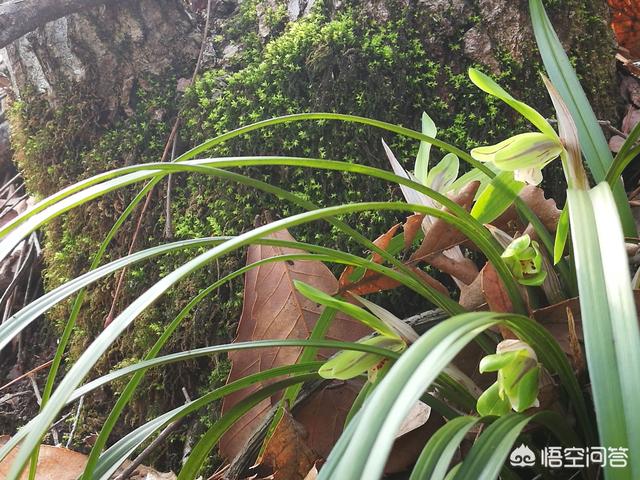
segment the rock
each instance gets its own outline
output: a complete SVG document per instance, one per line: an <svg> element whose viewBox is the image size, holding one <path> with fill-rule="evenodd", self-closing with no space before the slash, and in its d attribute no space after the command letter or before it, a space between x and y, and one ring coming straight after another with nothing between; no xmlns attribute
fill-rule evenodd
<svg viewBox="0 0 640 480"><path fill-rule="evenodd" d="M264 0L256 6L256 12L258 20L258 33L260 37L263 41L268 37L271 32L271 27L269 21L269 13L275 10L278 6L276 0Z"/></svg>
<svg viewBox="0 0 640 480"><path fill-rule="evenodd" d="M240 47L237 44L231 43L224 48L222 56L224 61L227 61L233 57L240 51Z"/></svg>
<svg viewBox="0 0 640 480"><path fill-rule="evenodd" d="M499 64L493 55L493 47L491 39L485 31L474 26L463 35L464 52L471 60L485 65L489 67L492 73L496 74L500 72Z"/></svg>

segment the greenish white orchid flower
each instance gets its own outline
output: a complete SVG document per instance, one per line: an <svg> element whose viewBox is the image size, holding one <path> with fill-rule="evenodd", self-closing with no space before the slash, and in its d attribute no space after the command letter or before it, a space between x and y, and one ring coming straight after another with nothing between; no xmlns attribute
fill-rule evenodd
<svg viewBox="0 0 640 480"><path fill-rule="evenodd" d="M366 309L332 296L304 282L294 281L294 285L300 293L311 300L327 307L336 309L360 321L374 330L374 334L360 339L357 343L384 348L399 353L405 350L408 345L416 341L419 337L413 328L387 310L366 299L354 294L350 294L363 305ZM380 370L388 364L387 359L375 354L364 352L345 350L336 354L321 367L318 372L323 378L344 380L356 377L366 372L370 382L374 383Z"/></svg>
<svg viewBox="0 0 640 480"><path fill-rule="evenodd" d="M503 340L497 345L496 354L485 356L480 362L479 369L481 373L497 371L497 381L478 398L476 406L478 413L483 416L490 415L502 416L512 410L521 412L530 408L539 406L538 396L541 367L535 352L527 343L514 339Z"/></svg>
<svg viewBox="0 0 640 480"><path fill-rule="evenodd" d="M537 242L530 239L529 235L525 234L515 239L509 244L501 255L507 265L518 282L524 285L533 286L540 286L544 281L547 274L542 267L543 259Z"/></svg>
<svg viewBox="0 0 640 480"><path fill-rule="evenodd" d="M375 383L379 371L388 363L387 359L382 358L377 355L364 352L350 351L341 351L325 363L318 372L322 378L346 380L360 375L367 372L369 382ZM400 353L406 349L408 345L416 341L419 337L415 330L389 311L366 299L355 294L351 295L368 309L376 317L393 332L394 337L377 328L378 335L367 337L358 341L360 343L382 347Z"/></svg>
<svg viewBox="0 0 640 480"><path fill-rule="evenodd" d="M515 180L522 181L532 185L538 185L542 180L542 169L553 160L565 154L565 148L560 137L549 123L539 112L527 105L515 99L489 77L474 69L469 69L469 76L473 83L486 92L502 100L528 119L540 131L518 134L495 145L479 147L471 150L471 156L478 161L491 163L501 170L513 172Z"/></svg>
<svg viewBox="0 0 640 480"><path fill-rule="evenodd" d="M560 156L564 148L560 142L558 137L554 138L539 132L531 132L516 135L495 145L475 148L471 152L472 157L479 161L492 163L501 170L514 172L514 180L526 182L531 185L539 185L543 179L542 169L549 163Z"/></svg>

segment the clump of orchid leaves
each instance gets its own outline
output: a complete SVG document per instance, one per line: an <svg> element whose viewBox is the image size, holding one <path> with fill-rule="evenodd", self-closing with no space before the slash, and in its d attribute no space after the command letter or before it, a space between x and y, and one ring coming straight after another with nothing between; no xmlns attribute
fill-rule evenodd
<svg viewBox="0 0 640 480"><path fill-rule="evenodd" d="M471 158L487 164L494 177L490 177L478 166L459 177L460 163L458 155L450 152L434 165L430 165L431 144L421 140L412 172L406 170L383 140L383 146L394 173L451 198L474 182L478 184L474 192L470 214L485 224L494 221L510 207L518 194L526 185L537 186L542 180L542 169L560 156L566 162L568 153L560 137L546 119L531 107L515 99L490 78L478 70L469 69L469 78L482 90L502 100L525 116L540 131L515 135L494 145L475 148L471 152ZM497 346L496 353L483 358L478 367L481 373L497 372L497 381L485 390L477 400L477 411L482 415L505 415L511 411L521 412L540 405L537 399L540 367L534 349L522 340L505 340ZM414 330L389 311L354 293L348 293L350 298L368 309L329 296L308 285L299 282L295 285L302 294L318 303L338 309L361 320L375 331L372 335L359 341L366 345L386 348L399 354L420 337ZM528 287L541 287L545 281L551 264L543 261L544 254L539 245L527 232L513 238L499 228L489 225L490 230L503 249L500 256L518 284ZM388 362L375 354L352 351L343 351L327 361L319 371L323 378L345 380L367 373L369 382L375 383L382 366ZM400 183L400 189L407 203L437 209L446 209L437 200L406 185ZM437 129L429 114L422 113L422 134L436 139ZM460 245L455 245L441 252L450 261L468 261ZM428 236L436 218L424 214L420 226L424 235ZM482 391L466 376L456 369L456 374L477 393ZM461 279L452 275L453 280L463 289L470 287ZM556 94L548 82L551 95Z"/></svg>

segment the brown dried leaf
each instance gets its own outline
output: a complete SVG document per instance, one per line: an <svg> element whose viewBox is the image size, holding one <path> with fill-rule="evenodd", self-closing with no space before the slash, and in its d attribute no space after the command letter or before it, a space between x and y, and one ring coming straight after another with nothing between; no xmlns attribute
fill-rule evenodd
<svg viewBox="0 0 640 480"><path fill-rule="evenodd" d="M270 474L270 478L277 480L303 480L318 459L318 455L307 445L306 440L307 434L304 427L292 417L290 413L285 411L267 445L256 469L259 476Z"/></svg>
<svg viewBox="0 0 640 480"><path fill-rule="evenodd" d="M464 241L466 237L454 227L441 219L435 219L425 233L425 237L421 245L411 257L411 261L423 259L432 254L447 249ZM479 186L479 182L475 181L465 186L452 200L459 205L468 210L472 204L475 195Z"/></svg>
<svg viewBox="0 0 640 480"><path fill-rule="evenodd" d="M613 135L609 140L608 144L611 151L615 153L619 152L626 139L618 135Z"/></svg>
<svg viewBox="0 0 640 480"><path fill-rule="evenodd" d="M513 312L513 305L497 272L491 263L487 262L482 270L481 274L482 290L488 305L490 311L505 313ZM500 332L504 339L513 338L517 338L509 329L499 326Z"/></svg>
<svg viewBox="0 0 640 480"><path fill-rule="evenodd" d="M317 468L315 464L308 473L304 480L317 480L318 475L319 473Z"/></svg>
<svg viewBox="0 0 640 480"><path fill-rule="evenodd" d="M237 332L236 342L264 339L308 338L323 308L297 292L293 286L293 280L303 281L329 294L333 294L337 289L337 280L323 263L315 261L274 262L251 270L245 276L245 292L243 309ZM279 366L296 363L302 348L271 348L229 353L232 368L228 379L228 383L244 376ZM222 438L219 449L225 458L230 459L242 450L254 429L261 423L266 413L279 399L280 394L262 402L236 422ZM369 329L355 320L337 315L327 335L328 339L356 340L370 333ZM296 250L270 246L253 245L248 249L247 264L262 259L289 253L300 253ZM260 389L263 385L254 385L224 398L222 410L224 414L246 396ZM272 238L293 240L292 236L285 230L271 235ZM330 418L334 413L328 410L322 414Z"/></svg>
<svg viewBox="0 0 640 480"><path fill-rule="evenodd" d="M471 259L464 257L459 259L455 259L447 256L443 253L432 255L426 259L429 264L438 270L451 276L457 279L464 285L470 285L479 274L477 266Z"/></svg>
<svg viewBox="0 0 640 480"><path fill-rule="evenodd" d="M438 415L432 415L428 422L417 428L396 439L384 470L386 474L392 474L402 472L407 470L414 464L429 438L445 423L442 417Z"/></svg>
<svg viewBox="0 0 640 480"><path fill-rule="evenodd" d="M83 472L88 458L86 455L61 447L56 447L48 445L41 445L35 480L76 480ZM164 473L159 472L149 467L143 466L139 466L131 476L131 480L175 480L176 476L172 472ZM0 463L0 479L7 478L9 471L18 449L13 449ZM0 437L0 447L10 439L7 435ZM29 472L25 471L19 479L26 480ZM131 462L126 462L117 473L128 466Z"/></svg>
<svg viewBox="0 0 640 480"><path fill-rule="evenodd" d="M389 278L372 271L366 270L362 278L355 282L351 282L350 278L356 268L353 266L347 266L340 276L339 281L339 292L352 291L351 286L367 281L374 276L378 278L382 284L387 285L385 289L394 288L398 285L396 282L393 287L389 287L389 281L395 282ZM374 245L375 245L383 250L387 249L391 240L400 226L400 224L396 224L383 234L373 241ZM372 260L374 263L381 264L383 259L378 253L373 253ZM354 293L361 294L371 293L369 292L358 292L354 291ZM371 290L376 291L381 289Z"/></svg>
<svg viewBox="0 0 640 480"><path fill-rule="evenodd" d="M359 295L365 295L393 289L401 285L401 283L389 277L373 272L370 276L352 284L348 288L345 292L353 293ZM421 269L406 263L406 266L419 276L420 276L425 284L429 285L437 290L441 293L448 296L449 292L443 284ZM339 292L344 294L344 291Z"/></svg>
<svg viewBox="0 0 640 480"><path fill-rule="evenodd" d="M399 438L420 427L426 423L429 419L431 414L431 407L420 401L418 401L411 410L401 425L399 430L396 434L395 438Z"/></svg>
<svg viewBox="0 0 640 480"><path fill-rule="evenodd" d="M342 432L349 410L359 391L362 386L362 381L354 379L345 382L341 381L334 381L322 387L294 409L293 414L296 420L305 426L308 434L307 444L322 457L326 458Z"/></svg>
<svg viewBox="0 0 640 480"><path fill-rule="evenodd" d="M424 218L423 214L416 213L408 217L403 225L404 235L404 248L406 249L410 248L415 238L421 227L422 222Z"/></svg>
<svg viewBox="0 0 640 480"><path fill-rule="evenodd" d="M555 232L561 211L557 207L555 200L551 199L546 199L544 191L538 187L527 185L521 190L519 196L524 202L542 222L546 229L551 232ZM515 206L512 205L497 219L492 224L512 236L517 232L522 232L525 226L522 225L518 216Z"/></svg>
<svg viewBox="0 0 640 480"><path fill-rule="evenodd" d="M640 124L640 110L632 105L629 105L627 113L623 119L622 126L622 132L628 135L639 122Z"/></svg>
<svg viewBox="0 0 640 480"><path fill-rule="evenodd" d="M482 288L482 272L476 276L476 277L470 285L463 285L460 289L460 298L459 303L465 310L474 311L486 304L486 300Z"/></svg>
<svg viewBox="0 0 640 480"><path fill-rule="evenodd" d="M568 328L569 345L571 350L571 357L573 360L574 368L579 372L584 371L586 365L576 328L576 323L570 308L566 309Z"/></svg>

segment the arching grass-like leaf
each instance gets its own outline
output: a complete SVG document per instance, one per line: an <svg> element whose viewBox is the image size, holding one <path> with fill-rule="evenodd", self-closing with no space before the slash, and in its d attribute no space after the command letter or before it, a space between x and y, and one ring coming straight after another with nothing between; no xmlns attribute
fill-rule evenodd
<svg viewBox="0 0 640 480"><path fill-rule="evenodd" d="M572 239L580 297L581 313L586 355L601 444L606 447L629 448L629 452L640 449L640 432L635 426L640 424L640 412L637 408L637 400L640 396L640 378L637 373L640 366L640 333L635 303L631 288L630 275L623 234L614 199L608 184L603 182L590 191L568 190L568 199ZM617 468L605 467L606 479L634 479L640 477L640 457L629 455L629 468Z"/></svg>
<svg viewBox="0 0 640 480"><path fill-rule="evenodd" d="M432 328L407 350L393 366L368 399L359 414L359 422L341 456L330 456L325 467L328 471L321 470L319 479L340 478L380 478L396 432L406 415L423 392L460 350L482 331L501 322L515 332L535 349L542 364L551 371L559 375L577 411L581 427L591 434L589 427L590 423L584 399L566 358L548 332L535 322L525 317L491 313L470 313L453 317ZM386 416L379 413L386 412Z"/></svg>
<svg viewBox="0 0 640 480"><path fill-rule="evenodd" d="M451 461L458 450L461 442L469 431L480 419L476 417L466 416L461 416L451 420L437 431L429 440L422 451L412 471L410 480L422 480L426 479L435 480L442 480L446 475Z"/></svg>
<svg viewBox="0 0 640 480"><path fill-rule="evenodd" d="M570 111L578 131L581 149L589 168L596 182L605 180L608 170L614 161L603 132L600 126L575 72L548 18L541 0L529 0L529 7L531 15L534 33L543 62L551 80ZM613 189L619 215L626 235L635 237L637 232L626 195L621 181L615 176L616 185Z"/></svg>

